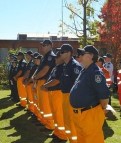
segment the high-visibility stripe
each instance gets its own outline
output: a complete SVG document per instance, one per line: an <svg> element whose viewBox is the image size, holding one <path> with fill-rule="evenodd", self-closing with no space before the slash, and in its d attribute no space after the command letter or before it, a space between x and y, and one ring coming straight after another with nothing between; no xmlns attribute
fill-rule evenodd
<svg viewBox="0 0 121 143"><path fill-rule="evenodd" d="M54 126L57 127L58 126L55 122Z"/></svg>
<svg viewBox="0 0 121 143"><path fill-rule="evenodd" d="M72 132L69 130L64 131L68 134L70 134Z"/></svg>
<svg viewBox="0 0 121 143"><path fill-rule="evenodd" d="M21 100L28 100L25 98L21 98Z"/></svg>
<svg viewBox="0 0 121 143"><path fill-rule="evenodd" d="M65 127L58 127L59 130L65 130Z"/></svg>
<svg viewBox="0 0 121 143"><path fill-rule="evenodd" d="M39 113L44 114L44 112L42 111Z"/></svg>
<svg viewBox="0 0 121 143"><path fill-rule="evenodd" d="M51 114L44 114L45 119L47 117L51 117L53 115Z"/></svg>
<svg viewBox="0 0 121 143"><path fill-rule="evenodd" d="M35 103L32 101L31 101L27 101L31 104Z"/></svg>
<svg viewBox="0 0 121 143"><path fill-rule="evenodd" d="M112 82L111 78L106 79L107 82L110 82L108 81Z"/></svg>
<svg viewBox="0 0 121 143"><path fill-rule="evenodd" d="M34 106L37 107L37 106L34 102Z"/></svg>
<svg viewBox="0 0 121 143"><path fill-rule="evenodd" d="M77 136L74 136L70 139L74 140L77 140Z"/></svg>

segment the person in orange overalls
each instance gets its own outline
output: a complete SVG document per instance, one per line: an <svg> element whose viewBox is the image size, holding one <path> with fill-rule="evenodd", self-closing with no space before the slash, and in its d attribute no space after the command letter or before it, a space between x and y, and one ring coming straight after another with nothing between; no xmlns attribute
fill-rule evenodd
<svg viewBox="0 0 121 143"><path fill-rule="evenodd" d="M63 112L65 131L70 142L71 143L76 143L77 141L77 136L75 126L73 120L73 111L71 106L70 105L69 99L70 95L70 91L76 79L79 74L79 73L82 69L81 65L72 57L73 53L73 47L69 44L64 44L60 47L60 51L61 57L64 62L63 67L63 71L60 79L61 85L61 89L63 97Z"/></svg>
<svg viewBox="0 0 121 143"><path fill-rule="evenodd" d="M117 92L119 97L120 110L121 113L121 69L119 69L118 72L117 78L118 88ZM120 64L121 66L121 63Z"/></svg>
<svg viewBox="0 0 121 143"><path fill-rule="evenodd" d="M42 115L40 114L39 103L38 99L39 101L39 99L36 88L36 84L38 83L34 83L32 78L36 72L38 68L41 63L41 59L42 57L38 52L34 52L36 53L32 54L34 65L31 70L29 76L27 80L27 83L26 83L29 87L29 92L31 99L30 99L33 103L32 110L33 108L32 113L33 113L32 116L34 114L38 121L42 123L40 124L44 124L44 123L42 119Z"/></svg>
<svg viewBox="0 0 121 143"><path fill-rule="evenodd" d="M77 143L104 143L104 137L102 128L104 121L105 117L104 110L105 110L108 103L109 99L110 92L106 84L106 81L104 76L97 65L95 63L97 62L98 58L98 51L95 47L91 45L88 45L84 47L82 62L84 69L82 69L73 86L70 92L70 103L73 109L73 118L77 133Z"/></svg>
<svg viewBox="0 0 121 143"><path fill-rule="evenodd" d="M101 57L99 57L97 63L95 63L99 66L103 73L106 79L107 86L109 87L109 90L111 86L113 82L112 82L109 71L103 66L104 64L104 59ZM109 97L109 103L111 106L111 94Z"/></svg>
<svg viewBox="0 0 121 143"><path fill-rule="evenodd" d="M26 52L25 51L25 56L27 63L26 69L25 73L23 77L23 82L26 88L27 96L28 106L26 110L32 112L34 111L33 96L31 93L31 84L27 84L28 79L30 72L32 69L32 68L34 65L32 57L33 52L30 50Z"/></svg>
<svg viewBox="0 0 121 143"><path fill-rule="evenodd" d="M20 106L25 107L26 107L27 103L27 95L25 85L23 83L23 76L25 72L26 66L27 64L24 58L24 54L22 52L18 52L17 56L17 60L19 61L18 65L18 69L17 74L13 77L15 81L17 81L18 94L19 96L20 102Z"/></svg>
<svg viewBox="0 0 121 143"><path fill-rule="evenodd" d="M45 80L47 80L52 69L55 65L55 55L52 50L52 41L48 40L44 40L42 44L41 51L41 52L43 56L42 61L36 72L33 77L34 82L37 83L37 93L39 97L39 104L40 112L42 116L44 119L45 123L45 127L50 130L53 130L54 128L54 122L52 116L51 108L50 107L48 91L46 91L42 89L39 88L47 81Z"/></svg>
<svg viewBox="0 0 121 143"><path fill-rule="evenodd" d="M49 134L49 137L56 139L57 142L65 140L67 140L67 136L66 136L64 124L63 118L62 101L62 93L60 87L60 81L61 75L63 71L63 63L64 63L60 56L60 52L59 51L56 53L56 57L55 59L56 65L51 72L47 81L41 88L47 90L48 90L49 94L49 96L50 104L53 116L55 127L54 132L53 130L53 134Z"/></svg>

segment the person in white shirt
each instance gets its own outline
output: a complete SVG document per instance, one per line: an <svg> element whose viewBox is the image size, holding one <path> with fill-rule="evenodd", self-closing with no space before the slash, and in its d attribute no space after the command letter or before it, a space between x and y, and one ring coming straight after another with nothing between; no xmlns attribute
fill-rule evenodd
<svg viewBox="0 0 121 143"><path fill-rule="evenodd" d="M105 61L104 66L109 72L112 82L114 82L114 76L113 72L114 68L112 62L111 63L112 57L112 55L108 53L104 56L103 55L104 61Z"/></svg>

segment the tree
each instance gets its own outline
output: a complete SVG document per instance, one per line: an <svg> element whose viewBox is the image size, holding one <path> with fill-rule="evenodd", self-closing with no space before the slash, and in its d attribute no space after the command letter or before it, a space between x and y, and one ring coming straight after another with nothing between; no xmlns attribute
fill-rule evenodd
<svg viewBox="0 0 121 143"><path fill-rule="evenodd" d="M107 43L110 47L112 54L113 52L113 57L114 65L117 65L118 61L119 62L121 55L121 0L115 0L117 1L112 0L108 0L104 5L102 8L101 13L102 14L98 17L102 20L101 21L99 24L99 32L98 30L100 37L100 41Z"/></svg>
<svg viewBox="0 0 121 143"><path fill-rule="evenodd" d="M65 3L65 7L71 12L70 17L70 18L73 22L73 25L68 24L64 22L62 23L68 28L69 32L70 30L71 32L76 34L76 36L80 38L80 44L81 42L84 47L87 44L92 44L89 42L92 42L92 38L94 41L96 37L97 40L97 23L98 23L95 19L94 21L94 16L95 12L93 7L90 5L94 2L98 2L98 0L78 0L78 7L75 7L72 3L68 4L66 0Z"/></svg>

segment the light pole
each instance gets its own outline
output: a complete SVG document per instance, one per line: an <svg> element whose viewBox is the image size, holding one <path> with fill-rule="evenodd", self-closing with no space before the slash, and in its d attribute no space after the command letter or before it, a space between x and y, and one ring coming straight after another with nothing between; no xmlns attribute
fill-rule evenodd
<svg viewBox="0 0 121 143"><path fill-rule="evenodd" d="M63 36L63 0L62 1L62 10L61 8L62 16L62 38Z"/></svg>

